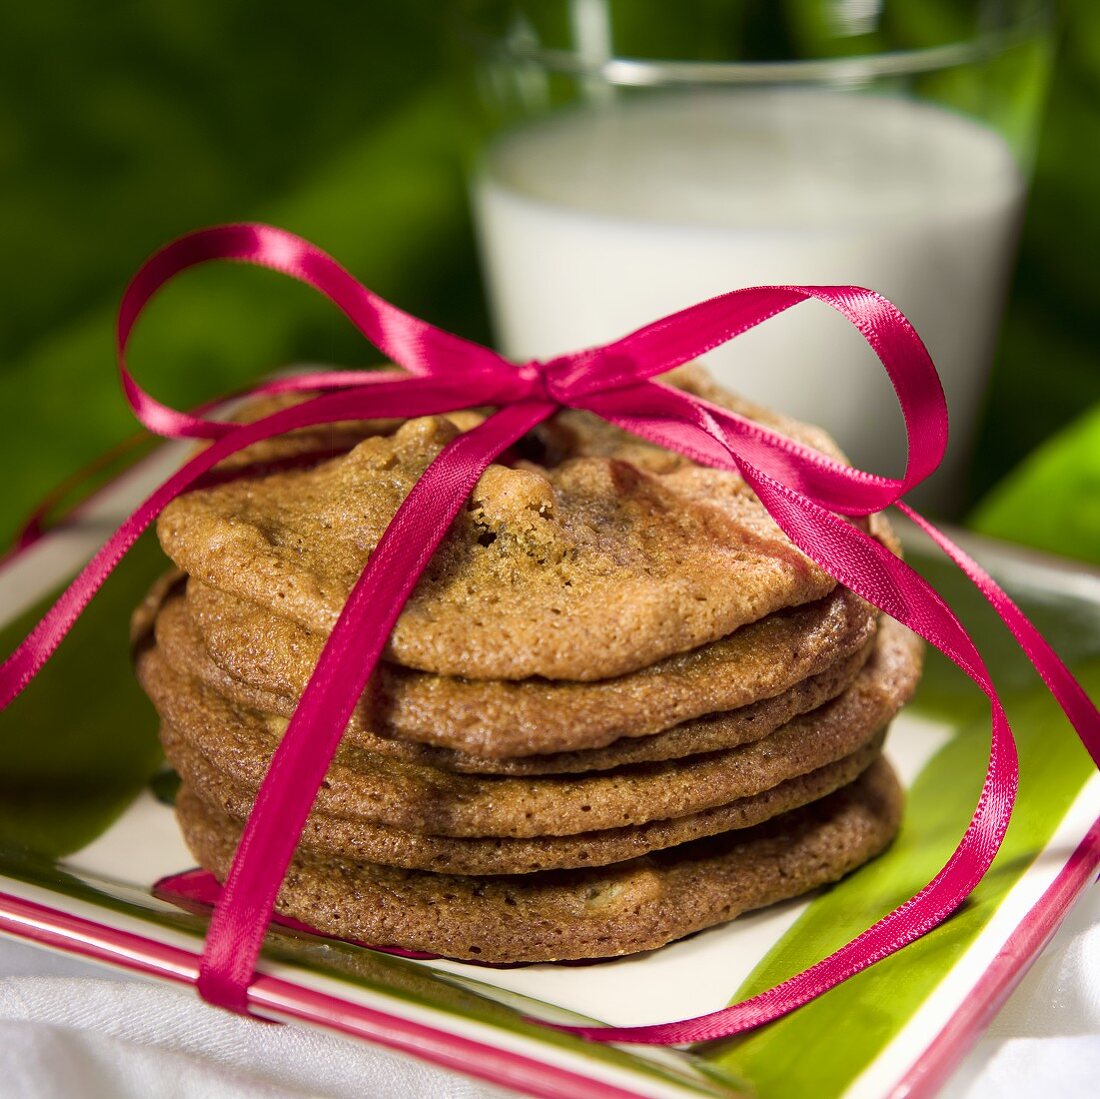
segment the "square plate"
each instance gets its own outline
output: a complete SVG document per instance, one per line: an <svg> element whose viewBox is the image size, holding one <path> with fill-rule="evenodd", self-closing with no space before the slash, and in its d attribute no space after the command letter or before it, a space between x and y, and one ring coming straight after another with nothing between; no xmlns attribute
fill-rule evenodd
<svg viewBox="0 0 1100 1099"><path fill-rule="evenodd" d="M458 962L409 960L283 928L272 928L252 996L257 1013L357 1035L532 1094L584 1096L871 1096L930 1093L956 1063L1055 929L1100 863L1100 779L1075 735L999 622L951 565L933 556L912 528L902 528L910 558L961 613L1000 682L1021 750L1021 781L1018 811L995 865L966 906L933 933L790 1016L745 1037L688 1049L600 1046L551 1031L527 1018L641 1024L702 1014L774 984L844 943L929 880L957 843L976 801L988 748L988 711L982 695L937 653L930 653L917 699L894 724L886 749L909 790L902 834L886 854L831 888L751 915L645 955L584 966L537 965L500 970ZM163 778L155 715L133 680L127 650L127 617L165 562L148 534L106 585L41 678L0 717L0 932L174 982L194 984L206 919L153 896L154 881L193 866L168 805L155 795ZM0 565L0 649L9 653L56 594L129 509L180 461L180 445L167 444L99 492L60 528ZM963 541L1020 603L1074 668L1091 695L1100 691L1100 575L968 537Z"/></svg>

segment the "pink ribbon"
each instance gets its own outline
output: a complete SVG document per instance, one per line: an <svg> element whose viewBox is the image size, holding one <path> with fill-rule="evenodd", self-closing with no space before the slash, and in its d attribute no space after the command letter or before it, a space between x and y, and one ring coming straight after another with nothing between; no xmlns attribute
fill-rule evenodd
<svg viewBox="0 0 1100 1099"><path fill-rule="evenodd" d="M168 244L138 271L122 299L118 324L118 360L123 389L139 421L164 437L211 439L211 445L188 461L127 518L0 670L0 707L8 704L35 676L115 566L168 502L194 486L225 457L264 438L311 425L361 418L413 417L484 405L500 409L442 450L402 503L346 602L258 792L210 925L199 980L201 996L232 1011L248 1013L248 991L280 884L349 717L416 582L483 471L505 449L562 406L590 410L619 427L714 467L739 471L792 542L839 581L938 647L988 695L992 714L991 748L985 782L970 824L948 862L922 890L845 946L784 983L728 1008L692 1020L641 1027L559 1027L597 1041L679 1044L731 1036L780 1017L911 942L939 924L967 897L989 868L1009 823L1017 787L1017 756L1007 717L980 654L952 610L921 576L842 516L864 516L894 504L926 531L977 587L1007 624L1100 766L1100 715L1075 679L1031 623L982 568L900 499L939 465L947 440L947 411L934 366L913 327L891 303L872 291L855 287L774 286L737 290L676 313L603 346L520 367L486 348L429 325L379 298L315 246L287 232L263 225L231 225L200 231ZM320 390L320 395L243 426L165 407L142 389L126 368L124 353L132 328L151 297L179 271L215 259L239 260L280 271L317 289L335 303L377 349L410 373L346 371L296 376L257 386L251 394ZM651 379L811 297L835 309L857 327L891 376L910 442L905 475L896 480L849 468L736 414Z"/></svg>

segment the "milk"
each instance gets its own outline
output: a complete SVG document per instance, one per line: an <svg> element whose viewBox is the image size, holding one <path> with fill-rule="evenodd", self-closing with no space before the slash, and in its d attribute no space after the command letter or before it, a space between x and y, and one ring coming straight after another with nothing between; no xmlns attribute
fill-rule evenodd
<svg viewBox="0 0 1100 1099"><path fill-rule="evenodd" d="M1022 206L1024 182L1007 144L996 132L945 110L907 100L835 92L734 90L653 94L596 107L574 108L505 136L490 148L474 181L474 204L499 343L506 354L519 359L544 357L611 339L666 313L737 287L767 283L858 284L883 292L911 318L936 361L949 401L953 438L932 497L943 508L959 488L969 437L986 380ZM719 381L755 400L828 427L856 463L879 473L900 473L905 437L890 384L855 330L823 304L805 303L705 357Z"/></svg>

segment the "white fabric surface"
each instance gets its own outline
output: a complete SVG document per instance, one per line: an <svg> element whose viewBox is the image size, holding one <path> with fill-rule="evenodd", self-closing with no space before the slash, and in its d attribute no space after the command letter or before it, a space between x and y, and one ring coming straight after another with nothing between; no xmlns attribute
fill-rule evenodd
<svg viewBox="0 0 1100 1099"><path fill-rule="evenodd" d="M1045 1093L1063 1099L1091 1099L1100 1093L1100 886L1093 884L1075 906L1047 949L1040 956L943 1091L943 1099L1030 1099Z"/></svg>
<svg viewBox="0 0 1100 1099"><path fill-rule="evenodd" d="M187 991L139 980L0 938L0 1095L32 1099L247 1099L262 1097L397 1097L407 1099L501 1099L510 1094L377 1047L305 1028L268 1026L208 1009ZM1100 888L1093 887L1082 901L944 1090L944 1099L1028 1099L1045 1091L1062 1099L1093 1099L1100 1079Z"/></svg>

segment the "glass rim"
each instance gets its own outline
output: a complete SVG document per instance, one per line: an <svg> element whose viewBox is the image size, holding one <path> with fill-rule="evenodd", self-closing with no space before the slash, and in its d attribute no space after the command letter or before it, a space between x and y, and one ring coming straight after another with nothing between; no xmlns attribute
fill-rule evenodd
<svg viewBox="0 0 1100 1099"><path fill-rule="evenodd" d="M754 61L706 61L625 57L589 58L574 50L545 47L502 37L494 37L467 27L470 43L503 60L540 64L546 70L576 77L599 78L610 85L644 87L699 84L776 84L825 83L848 84L878 77L914 75L948 69L990 58L1051 28L1050 3L1037 0L1024 15L966 39L923 48L824 58Z"/></svg>

